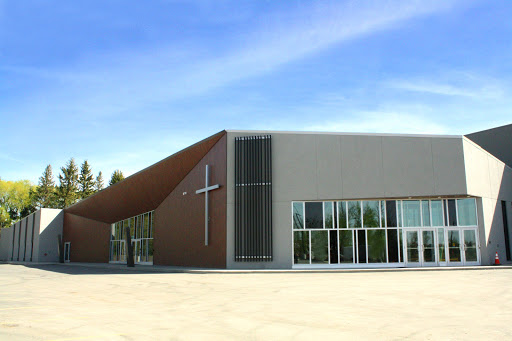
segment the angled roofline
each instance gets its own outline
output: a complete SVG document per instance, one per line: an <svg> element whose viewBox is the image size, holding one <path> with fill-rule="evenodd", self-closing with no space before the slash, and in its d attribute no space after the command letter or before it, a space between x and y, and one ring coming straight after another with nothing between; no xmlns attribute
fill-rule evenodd
<svg viewBox="0 0 512 341"><path fill-rule="evenodd" d="M107 187L83 200L64 208L65 212L86 218L109 223L117 221L116 218L107 218L111 216L116 217L120 215L118 211L124 208L132 213L136 211L133 207L135 202L140 203L142 207L148 210L156 208L157 202L160 203L190 171L196 163L200 161L227 132L222 130L151 165L133 174L119 182ZM163 175L169 170L169 177L174 181L163 181ZM154 196L148 194L151 190L155 191ZM146 194L140 192L147 188ZM97 202L101 202L103 206L98 206ZM117 199L115 203L110 202ZM144 195L148 200L144 200ZM163 184L168 185L164 188ZM134 193L136 189L140 190Z"/></svg>

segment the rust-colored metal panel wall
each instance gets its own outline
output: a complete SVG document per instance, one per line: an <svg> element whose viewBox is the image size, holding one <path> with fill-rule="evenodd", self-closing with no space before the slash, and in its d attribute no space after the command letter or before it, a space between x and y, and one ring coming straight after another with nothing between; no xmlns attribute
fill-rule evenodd
<svg viewBox="0 0 512 341"><path fill-rule="evenodd" d="M119 182L65 209L65 212L95 220L111 223L155 209L164 200L189 172L225 134L225 130L214 135L187 148Z"/></svg>
<svg viewBox="0 0 512 341"><path fill-rule="evenodd" d="M226 268L226 136L223 136L161 204L155 211L154 242L154 265L160 265L220 268ZM205 235L204 231L205 225L205 193L195 194L197 190L205 187L205 167L208 163L210 170L209 185L220 184L220 188L209 192L209 246L204 246Z"/></svg>
<svg viewBox="0 0 512 341"><path fill-rule="evenodd" d="M64 218L64 242L71 242L70 257L70 262L98 262L109 263L109 244L111 229L111 225L109 224L77 216L69 213L65 213Z"/></svg>

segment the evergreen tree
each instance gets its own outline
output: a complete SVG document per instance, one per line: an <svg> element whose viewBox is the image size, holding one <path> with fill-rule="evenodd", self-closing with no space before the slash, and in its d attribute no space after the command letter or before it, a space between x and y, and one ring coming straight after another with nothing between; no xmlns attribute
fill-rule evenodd
<svg viewBox="0 0 512 341"><path fill-rule="evenodd" d="M39 178L39 182L35 197L36 205L42 208L55 208L56 204L55 202L56 198L55 187L55 183L53 177L52 169L51 165L47 165L44 171L42 176Z"/></svg>
<svg viewBox="0 0 512 341"><path fill-rule="evenodd" d="M115 170L112 175L110 180L109 185L110 186L114 184L123 180L124 180L124 176L122 172L119 170Z"/></svg>
<svg viewBox="0 0 512 341"><path fill-rule="evenodd" d="M79 198L84 199L94 193L94 189L95 183L93 174L87 160L85 160L81 167L80 175L78 179L79 193Z"/></svg>
<svg viewBox="0 0 512 341"><path fill-rule="evenodd" d="M59 174L59 178L60 184L58 190L58 204L60 208L64 208L69 206L75 203L79 197L78 190L78 167L76 166L74 158L71 158L68 162L65 167L61 167L62 174Z"/></svg>
<svg viewBox="0 0 512 341"><path fill-rule="evenodd" d="M95 191L99 191L103 189L104 187L104 182L102 174L101 170L96 178L95 185Z"/></svg>

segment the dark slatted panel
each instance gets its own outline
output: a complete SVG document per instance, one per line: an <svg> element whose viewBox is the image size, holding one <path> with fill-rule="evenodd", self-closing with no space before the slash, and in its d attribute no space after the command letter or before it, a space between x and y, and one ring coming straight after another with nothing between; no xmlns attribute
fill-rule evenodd
<svg viewBox="0 0 512 341"><path fill-rule="evenodd" d="M272 190L271 135L264 136L248 136L235 138L235 261L249 262L260 261L272 261Z"/></svg>

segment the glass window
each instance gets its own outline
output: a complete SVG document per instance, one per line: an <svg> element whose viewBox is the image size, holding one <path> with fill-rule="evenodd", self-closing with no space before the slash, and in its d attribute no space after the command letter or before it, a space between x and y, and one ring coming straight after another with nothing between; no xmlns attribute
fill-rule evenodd
<svg viewBox="0 0 512 341"><path fill-rule="evenodd" d="M334 227L333 222L333 202L325 202L323 203L324 207L324 228L326 228L330 229Z"/></svg>
<svg viewBox="0 0 512 341"><path fill-rule="evenodd" d="M381 227L386 227L386 203L385 201L381 201L380 203L381 211Z"/></svg>
<svg viewBox="0 0 512 341"><path fill-rule="evenodd" d="M153 262L153 239L149 239L148 242L149 240L148 247L148 262Z"/></svg>
<svg viewBox="0 0 512 341"><path fill-rule="evenodd" d="M433 200L431 201L432 221L432 226L444 226L443 219L443 212L442 201L440 200Z"/></svg>
<svg viewBox="0 0 512 341"><path fill-rule="evenodd" d="M323 202L306 202L305 205L306 228L311 229L323 229Z"/></svg>
<svg viewBox="0 0 512 341"><path fill-rule="evenodd" d="M403 227L402 214L402 201L397 201L397 213L398 227Z"/></svg>
<svg viewBox="0 0 512 341"><path fill-rule="evenodd" d="M397 219L396 206L396 202L393 200L389 201L386 201L386 219L387 227L397 227Z"/></svg>
<svg viewBox="0 0 512 341"><path fill-rule="evenodd" d="M293 224L293 228L296 229L303 229L304 227L304 206L302 202L294 202L292 205L293 212L292 214Z"/></svg>
<svg viewBox="0 0 512 341"><path fill-rule="evenodd" d="M359 228L362 226L361 223L361 206L360 201L349 201L348 203L347 201L348 207L348 218L349 228Z"/></svg>
<svg viewBox="0 0 512 341"><path fill-rule="evenodd" d="M421 200L422 212L423 226L431 226L430 221L430 216L429 201L427 200L423 200L422 202Z"/></svg>
<svg viewBox="0 0 512 341"><path fill-rule="evenodd" d="M154 220L154 216L153 212L150 212L150 238L153 238Z"/></svg>
<svg viewBox="0 0 512 341"><path fill-rule="evenodd" d="M358 263L366 263L366 230L358 230L357 232L357 236L358 242L357 240L358 249L357 254L358 252Z"/></svg>
<svg viewBox="0 0 512 341"><path fill-rule="evenodd" d="M476 207L476 203L475 199L471 198L465 199L457 199L457 206L459 226L477 226Z"/></svg>
<svg viewBox="0 0 512 341"><path fill-rule="evenodd" d="M311 261L313 264L324 263L328 263L329 259L328 258L328 238L327 231L311 231Z"/></svg>
<svg viewBox="0 0 512 341"><path fill-rule="evenodd" d="M388 229L387 232L388 254L388 259L389 263L399 262L398 247L398 241L397 230L395 229Z"/></svg>
<svg viewBox="0 0 512 341"><path fill-rule="evenodd" d="M338 231L336 230L333 230L329 231L329 246L330 254L330 263L333 264L337 264L338 262L338 237L337 235Z"/></svg>
<svg viewBox="0 0 512 341"><path fill-rule="evenodd" d="M399 235L399 245L400 261L403 262L404 262L403 248L404 244L403 243L403 230L401 229L400 228L398 233Z"/></svg>
<svg viewBox="0 0 512 341"><path fill-rule="evenodd" d="M417 227L421 226L420 215L420 200L408 200L403 202L402 200L403 210L404 227Z"/></svg>
<svg viewBox="0 0 512 341"><path fill-rule="evenodd" d="M406 246L407 250L407 261L411 263L415 262L419 262L419 242L418 231L410 231L406 230L406 238L407 242Z"/></svg>
<svg viewBox="0 0 512 341"><path fill-rule="evenodd" d="M460 262L461 260L460 243L460 234L459 230L448 230L448 239L449 261L452 262Z"/></svg>
<svg viewBox="0 0 512 341"><path fill-rule="evenodd" d="M477 260L477 252L476 235L476 231L474 230L464 230L463 235L464 233L464 240L465 260L468 262L476 262Z"/></svg>
<svg viewBox="0 0 512 341"><path fill-rule="evenodd" d="M338 227L341 228L346 228L347 226L347 217L346 206L346 202L342 201L338 202Z"/></svg>
<svg viewBox="0 0 512 341"><path fill-rule="evenodd" d="M448 204L448 208L449 222L449 226L457 226L457 220L456 213L455 200L453 199L449 199L447 200Z"/></svg>
<svg viewBox="0 0 512 341"><path fill-rule="evenodd" d="M446 262L445 245L444 228L440 228L439 230L438 228L438 239L439 257L439 261L442 262Z"/></svg>
<svg viewBox="0 0 512 341"><path fill-rule="evenodd" d="M378 227L380 226L379 219L380 221L379 214L379 201L363 201L363 221L364 227Z"/></svg>
<svg viewBox="0 0 512 341"><path fill-rule="evenodd" d="M387 263L386 256L386 241L385 230L367 230L368 248L368 263Z"/></svg>
<svg viewBox="0 0 512 341"><path fill-rule="evenodd" d="M309 264L309 231L294 231L294 264Z"/></svg>
<svg viewBox="0 0 512 341"><path fill-rule="evenodd" d="M353 240L353 230L340 230L339 233L339 240L340 262L343 263L354 263Z"/></svg>
<svg viewBox="0 0 512 341"><path fill-rule="evenodd" d="M144 214L143 218L144 220L144 232L143 237L145 238L149 238L149 214Z"/></svg>

